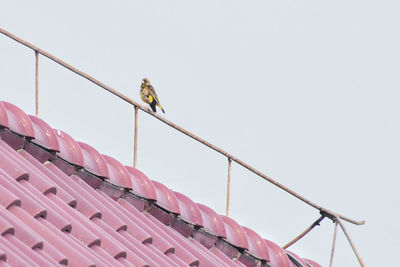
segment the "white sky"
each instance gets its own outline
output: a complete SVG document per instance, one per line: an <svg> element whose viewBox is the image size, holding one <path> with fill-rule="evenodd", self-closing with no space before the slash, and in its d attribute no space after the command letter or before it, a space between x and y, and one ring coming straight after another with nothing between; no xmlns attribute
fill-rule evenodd
<svg viewBox="0 0 400 267"><path fill-rule="evenodd" d="M399 211L400 109L399 3L394 1L112 1L35 1L2 1L0 11L0 26L75 66L139 102L139 81L145 76L152 82L166 111L165 117L233 154L318 204L352 218L367 220L365 227L345 224L367 266L392 266L400 246ZM53 127L66 131L76 139L87 143L127 165L132 164L133 136L133 107L41 56L40 61L40 116ZM196 202L207 204L221 214L225 212L227 159L140 112L138 167L151 178L187 195ZM231 218L282 246L310 225L319 215L317 211L235 164L232 168ZM18 105L27 113L34 114L34 52L0 35L0 98ZM290 248L296 253L328 266L334 224L325 219L319 228ZM339 231L334 266L359 266L343 234Z"/></svg>

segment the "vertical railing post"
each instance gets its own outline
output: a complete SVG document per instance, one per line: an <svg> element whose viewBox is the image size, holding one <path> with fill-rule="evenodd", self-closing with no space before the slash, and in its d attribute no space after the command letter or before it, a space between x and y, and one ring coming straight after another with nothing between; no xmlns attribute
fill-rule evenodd
<svg viewBox="0 0 400 267"><path fill-rule="evenodd" d="M138 127L138 107L136 106L134 106L135 110L135 117L134 134L134 160L133 164L136 169L137 163L137 143Z"/></svg>
<svg viewBox="0 0 400 267"><path fill-rule="evenodd" d="M36 115L38 118L39 114L39 55L38 51L35 51L35 103Z"/></svg>
<svg viewBox="0 0 400 267"><path fill-rule="evenodd" d="M331 252L329 267L332 267L334 254L335 246L336 242L336 238L338 225L338 221L336 219L335 222L334 231L332 247Z"/></svg>
<svg viewBox="0 0 400 267"><path fill-rule="evenodd" d="M227 193L226 210L226 216L229 216L230 200L230 192L231 176L231 165L232 159L230 158L228 158L228 172L227 189Z"/></svg>
<svg viewBox="0 0 400 267"><path fill-rule="evenodd" d="M354 244L353 243L344 226L339 218L337 217L336 219L339 224L341 227L352 248L359 262L362 267L365 267L365 265L363 261L357 251Z"/></svg>

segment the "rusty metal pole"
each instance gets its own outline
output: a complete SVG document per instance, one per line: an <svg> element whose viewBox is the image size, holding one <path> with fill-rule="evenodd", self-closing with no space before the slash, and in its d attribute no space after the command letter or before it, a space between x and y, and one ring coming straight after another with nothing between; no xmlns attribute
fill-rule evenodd
<svg viewBox="0 0 400 267"><path fill-rule="evenodd" d="M95 84L134 106L156 118L164 123L186 135L223 155L252 172L302 201L320 211L322 211L332 216L337 216L342 219L357 225L361 225L365 223L365 221L358 221L333 212L320 206L304 197L254 168L243 161L235 157L231 154L212 144L181 127L169 121L156 113L150 111L148 108L141 105L135 101L89 75L88 74L77 69L71 65L45 51L18 37L5 30L0 27L0 33L1 33L18 42L24 45L57 63Z"/></svg>
<svg viewBox="0 0 400 267"><path fill-rule="evenodd" d="M232 159L230 158L228 158L228 172L227 189L227 193L226 210L226 216L229 216L230 198L230 193L231 177L231 165Z"/></svg>
<svg viewBox="0 0 400 267"><path fill-rule="evenodd" d="M337 232L338 224L337 219L335 222L334 233L332 246L330 260L329 267L332 267L334 254L335 247L336 241Z"/></svg>
<svg viewBox="0 0 400 267"><path fill-rule="evenodd" d="M138 108L139 107L135 106L135 117L134 134L134 164L133 164L136 169L137 163L137 143L138 127Z"/></svg>
<svg viewBox="0 0 400 267"><path fill-rule="evenodd" d="M38 118L39 114L39 55L38 51L35 51L35 101L36 115Z"/></svg>
<svg viewBox="0 0 400 267"><path fill-rule="evenodd" d="M325 217L324 215L320 215L322 216L319 218L311 225L304 231L299 235L281 248L286 249L295 243L303 237L322 221Z"/></svg>
<svg viewBox="0 0 400 267"><path fill-rule="evenodd" d="M346 230L344 226L339 218L337 218L337 221L341 227L352 248L360 264L360 266L365 267L365 265L363 261L357 251L354 244L351 239Z"/></svg>

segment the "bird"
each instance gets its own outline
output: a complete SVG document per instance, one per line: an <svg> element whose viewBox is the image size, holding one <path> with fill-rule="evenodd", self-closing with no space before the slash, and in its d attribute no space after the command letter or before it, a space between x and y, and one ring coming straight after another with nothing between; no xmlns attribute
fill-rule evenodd
<svg viewBox="0 0 400 267"><path fill-rule="evenodd" d="M140 94L141 98L145 103L149 104L153 112L156 112L156 106L157 106L161 109L164 114L165 112L165 111L161 105L157 95L154 88L153 87L150 83L150 81L146 78L145 77L142 81L141 85Z"/></svg>

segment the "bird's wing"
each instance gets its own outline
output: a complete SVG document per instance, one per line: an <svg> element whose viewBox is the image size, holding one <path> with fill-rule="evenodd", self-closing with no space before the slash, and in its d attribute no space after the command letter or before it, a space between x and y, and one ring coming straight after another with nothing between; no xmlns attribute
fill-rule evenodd
<svg viewBox="0 0 400 267"><path fill-rule="evenodd" d="M157 95L154 89L150 84L147 88L148 88L148 92L149 96L153 96L151 97L156 100L157 103L159 103L159 100Z"/></svg>

